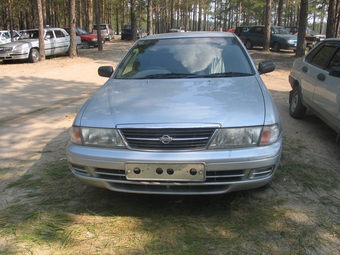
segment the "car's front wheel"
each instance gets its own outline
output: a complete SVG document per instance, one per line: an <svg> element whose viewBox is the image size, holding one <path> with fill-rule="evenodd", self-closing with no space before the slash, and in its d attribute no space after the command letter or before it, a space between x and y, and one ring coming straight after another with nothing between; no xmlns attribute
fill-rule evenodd
<svg viewBox="0 0 340 255"><path fill-rule="evenodd" d="M40 55L38 50L34 48L30 50L29 57L28 59L30 63L34 63L40 60Z"/></svg>
<svg viewBox="0 0 340 255"><path fill-rule="evenodd" d="M248 40L245 42L245 46L247 50L251 50L253 47L253 46L250 40Z"/></svg>
<svg viewBox="0 0 340 255"><path fill-rule="evenodd" d="M301 87L297 86L290 92L290 98L289 103L290 101L290 108L289 106L290 112L290 116L296 119L299 119L303 117L306 111L306 107L302 104L300 88Z"/></svg>
<svg viewBox="0 0 340 255"><path fill-rule="evenodd" d="M82 40L82 45L84 49L86 49L90 48L90 43L89 42L84 40L83 42Z"/></svg>

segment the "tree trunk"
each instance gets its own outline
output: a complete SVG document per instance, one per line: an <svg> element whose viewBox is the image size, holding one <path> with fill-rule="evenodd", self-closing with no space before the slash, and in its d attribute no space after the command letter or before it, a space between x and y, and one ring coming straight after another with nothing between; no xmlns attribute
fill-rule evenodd
<svg viewBox="0 0 340 255"><path fill-rule="evenodd" d="M69 15L70 21L69 20L70 26L70 41L69 56L72 58L77 56L77 52L76 33L76 24L75 5L75 0L69 0L70 16Z"/></svg>
<svg viewBox="0 0 340 255"><path fill-rule="evenodd" d="M307 24L308 12L308 0L301 0L299 20L299 24L298 39L296 51L296 57L301 57L305 55L306 45L305 41Z"/></svg>
<svg viewBox="0 0 340 255"><path fill-rule="evenodd" d="M38 19L39 25L39 49L40 61L46 60L45 59L45 55L44 38L44 28L43 19L42 4L42 0L37 0Z"/></svg>
<svg viewBox="0 0 340 255"><path fill-rule="evenodd" d="M264 36L264 40L263 51L269 51L270 47L270 43L271 25L271 12L272 6L271 8L272 2L272 0L266 0L265 18L265 23Z"/></svg>
<svg viewBox="0 0 340 255"><path fill-rule="evenodd" d="M131 18L131 36L133 41L135 41L137 36L136 32L137 28L136 15L136 0L131 0L131 14L130 12Z"/></svg>
<svg viewBox="0 0 340 255"><path fill-rule="evenodd" d="M152 23L153 17L153 9L152 0L148 0L148 6L147 23L147 33L148 35L152 35L153 33L153 21Z"/></svg>
<svg viewBox="0 0 340 255"><path fill-rule="evenodd" d="M101 38L100 21L100 7L99 0L95 0L95 6L96 22L96 26L98 42L98 51L102 51L103 50L102 41L100 38Z"/></svg>

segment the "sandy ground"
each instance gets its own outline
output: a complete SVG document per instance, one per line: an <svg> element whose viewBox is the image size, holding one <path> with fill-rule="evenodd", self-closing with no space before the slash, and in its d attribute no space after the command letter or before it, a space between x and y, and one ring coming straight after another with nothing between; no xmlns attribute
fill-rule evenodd
<svg viewBox="0 0 340 255"><path fill-rule="evenodd" d="M25 173L25 169L29 169L41 157L41 153L48 143L51 151L58 152L50 157L60 156L60 160L66 160L60 155L64 155L65 143L69 138L66 130L71 126L76 113L88 97L105 82L107 78L99 77L97 73L97 67L104 65L110 65L115 67L128 48L131 46L131 42L117 40L105 43L102 53L95 48L80 50L78 58L71 59L65 56L56 57L34 64L24 63L0 64L0 137L1 141L0 152L0 163L3 169L16 166L21 170L14 173L6 173L1 176L0 189L2 193L0 200L0 209L9 204L19 194L12 194L10 190L4 189L7 184ZM284 126L284 135L294 142L297 138L304 141L310 149L310 159L316 160L327 168L336 170L340 168L339 144L335 143L336 133L315 117L310 116L300 121L290 118L288 108L288 95L290 88L288 81L289 70L295 58L293 52L264 53L259 50L252 50L251 54L256 64L262 60L273 60L276 64L276 71L262 76L273 97L282 117ZM48 160L48 155L43 158Z"/></svg>

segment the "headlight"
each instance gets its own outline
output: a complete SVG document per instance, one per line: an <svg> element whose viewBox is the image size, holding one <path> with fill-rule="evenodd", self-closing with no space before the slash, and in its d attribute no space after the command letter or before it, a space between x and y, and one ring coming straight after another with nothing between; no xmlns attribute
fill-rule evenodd
<svg viewBox="0 0 340 255"><path fill-rule="evenodd" d="M116 147L124 147L124 145L116 129L111 129L91 128L79 127L73 127L70 129L71 141L72 142L76 144L92 146L107 147L113 148Z"/></svg>
<svg viewBox="0 0 340 255"><path fill-rule="evenodd" d="M261 145L268 145L274 143L278 139L280 132L278 125L274 125L270 126L261 127L263 126L256 127L234 128L220 129L213 139L211 143L209 148L212 149L238 148L245 147L249 147Z"/></svg>
<svg viewBox="0 0 340 255"><path fill-rule="evenodd" d="M27 44L23 44L13 47L13 52L16 53L24 53L29 51L29 48Z"/></svg>
<svg viewBox="0 0 340 255"><path fill-rule="evenodd" d="M294 44L297 43L293 40L287 40L285 41L289 44Z"/></svg>
<svg viewBox="0 0 340 255"><path fill-rule="evenodd" d="M96 42L97 40L97 38L93 38L92 40L91 38L91 41Z"/></svg>

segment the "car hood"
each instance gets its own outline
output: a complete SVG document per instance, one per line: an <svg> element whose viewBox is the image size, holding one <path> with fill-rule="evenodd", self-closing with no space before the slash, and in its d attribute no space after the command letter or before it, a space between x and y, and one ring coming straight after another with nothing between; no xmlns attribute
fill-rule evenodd
<svg viewBox="0 0 340 255"><path fill-rule="evenodd" d="M11 42L4 44L0 45L3 47L12 47L17 46L23 44L32 44L34 42L38 42L38 39L26 39L24 40L20 40L12 42Z"/></svg>
<svg viewBox="0 0 340 255"><path fill-rule="evenodd" d="M80 34L80 37L83 39L97 39L98 38L97 35L93 34Z"/></svg>
<svg viewBox="0 0 340 255"><path fill-rule="evenodd" d="M233 127L263 125L266 112L265 98L263 94L264 90L261 86L262 81L255 76L231 78L198 79L155 80L125 80L111 79L92 96L83 107L75 121L74 125L110 128L125 124L179 123L177 124L190 123L206 123L217 124L227 127Z"/></svg>

